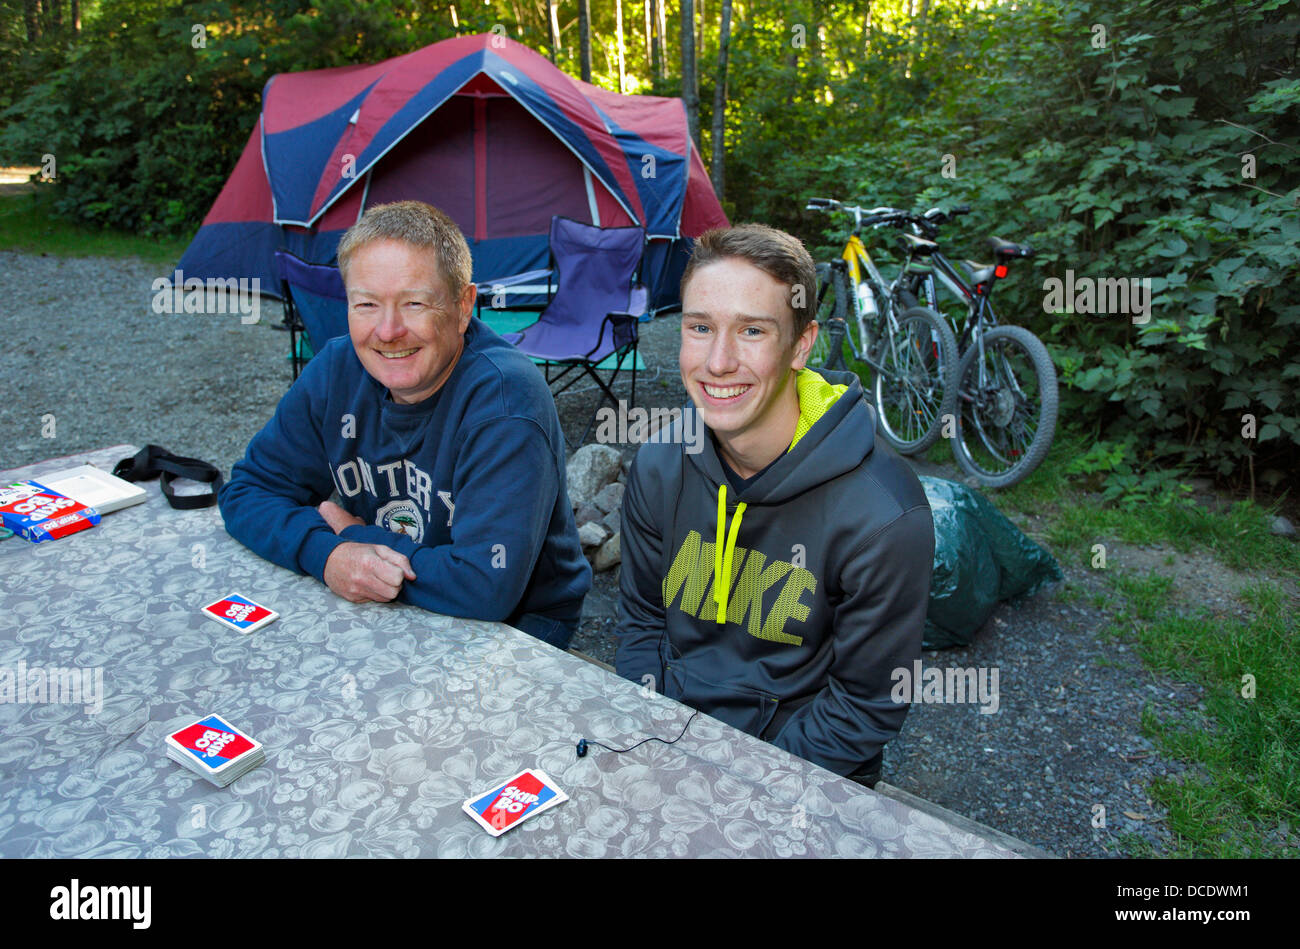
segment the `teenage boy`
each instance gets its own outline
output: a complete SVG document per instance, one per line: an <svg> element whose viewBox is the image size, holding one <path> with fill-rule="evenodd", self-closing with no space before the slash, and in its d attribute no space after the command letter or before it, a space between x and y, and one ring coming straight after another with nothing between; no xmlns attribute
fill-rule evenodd
<svg viewBox="0 0 1300 949"><path fill-rule="evenodd" d="M875 416L854 374L804 368L817 334L815 264L797 238L761 225L746 225L702 235L682 279L680 373L688 395L710 435L700 452L688 455L681 444L645 444L637 454L623 502L621 598L616 671L839 774L875 785L885 743L897 734L910 707L891 699L891 671L919 659L934 545L931 513L919 481L898 456L874 439Z"/></svg>
<svg viewBox="0 0 1300 949"><path fill-rule="evenodd" d="M506 622L563 649L579 623L582 601L591 584L591 569L583 557L567 495L564 443L554 403L542 376L527 358L471 315L475 296L469 248L454 222L440 211L420 202L406 201L370 208L340 241L337 261L347 289L349 336L331 340L308 364L265 428L254 437L218 500L229 533L261 556L288 569L311 574L348 601L401 601L449 615ZM337 491L342 505L325 499Z"/></svg>

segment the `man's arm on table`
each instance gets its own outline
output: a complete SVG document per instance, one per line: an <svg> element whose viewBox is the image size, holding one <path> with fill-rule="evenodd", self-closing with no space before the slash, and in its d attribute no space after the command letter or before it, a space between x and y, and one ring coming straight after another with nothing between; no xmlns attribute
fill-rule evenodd
<svg viewBox="0 0 1300 949"><path fill-rule="evenodd" d="M432 517L451 516L451 545L418 545L410 538L374 525L354 524L344 527L338 539L386 547L407 559L415 578L408 577L398 597L406 603L453 616L500 621L514 613L528 585L548 531L560 487L554 454L540 426L526 418L503 418L484 422L469 430L458 452L451 500L454 516L438 498L433 498Z"/></svg>
<svg viewBox="0 0 1300 949"><path fill-rule="evenodd" d="M619 620L617 631L616 672L623 677L642 684L645 675L653 676L653 688L663 692L662 669L659 648L666 622L662 599L662 526L655 522L658 511L648 510L645 495L645 466L633 463L622 502L620 551L621 559Z"/></svg>
<svg viewBox="0 0 1300 949"><path fill-rule="evenodd" d="M918 506L902 514L855 551L842 569L842 584L848 595L833 615L833 657L826 686L811 701L794 712L771 743L842 775L851 774L874 756L899 730L910 706L892 701L891 671L898 666L908 667L919 655L928 603L934 539L930 508Z"/></svg>
<svg viewBox="0 0 1300 949"><path fill-rule="evenodd" d="M230 480L220 492L219 505L228 533L263 558L291 570L312 575L322 582L326 561L341 542L316 508L334 490L319 419L312 411L311 397L314 359L297 382L281 400L271 420L251 439L245 457L234 465Z"/></svg>

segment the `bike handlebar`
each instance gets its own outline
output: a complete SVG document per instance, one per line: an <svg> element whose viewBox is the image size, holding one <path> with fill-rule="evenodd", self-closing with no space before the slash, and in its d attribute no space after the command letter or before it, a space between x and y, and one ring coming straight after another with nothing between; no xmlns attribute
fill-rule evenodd
<svg viewBox="0 0 1300 949"><path fill-rule="evenodd" d="M858 226L866 225L872 227L913 225L931 239L938 235L939 225L946 223L957 217L970 213L970 205L959 205L947 210L935 207L920 215L905 210L883 206L868 209L857 206L844 205L836 199L814 197L809 199L805 209L826 212L843 212L853 214Z"/></svg>
<svg viewBox="0 0 1300 949"><path fill-rule="evenodd" d="M872 208L846 205L832 198L809 198L805 210L829 212L842 212L854 215L856 227L864 225L875 227L890 225L896 226L907 218L908 211L883 206Z"/></svg>

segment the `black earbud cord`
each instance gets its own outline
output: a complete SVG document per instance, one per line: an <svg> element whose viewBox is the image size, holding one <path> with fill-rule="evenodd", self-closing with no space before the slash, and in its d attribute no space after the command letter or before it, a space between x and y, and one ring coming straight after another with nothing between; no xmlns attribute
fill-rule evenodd
<svg viewBox="0 0 1300 949"><path fill-rule="evenodd" d="M699 713L697 709L688 719L681 732L675 739L667 740L654 736L648 737L625 749L615 749L596 741L584 738L579 740L576 747L577 754L579 758L585 757L588 752L588 745L595 745L606 750L620 754L628 752L650 741L657 741L670 745L680 740L695 717Z"/></svg>

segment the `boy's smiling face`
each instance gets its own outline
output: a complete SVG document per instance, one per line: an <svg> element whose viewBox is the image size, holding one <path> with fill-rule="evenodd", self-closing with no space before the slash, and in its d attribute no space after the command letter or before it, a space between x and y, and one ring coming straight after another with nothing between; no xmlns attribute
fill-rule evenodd
<svg viewBox="0 0 1300 949"><path fill-rule="evenodd" d="M728 455L747 454L752 446L792 438L799 411L793 371L804 368L818 327L814 321L796 338L790 288L742 258L727 257L699 267L683 290L682 336L679 358L682 380L690 398Z"/></svg>

